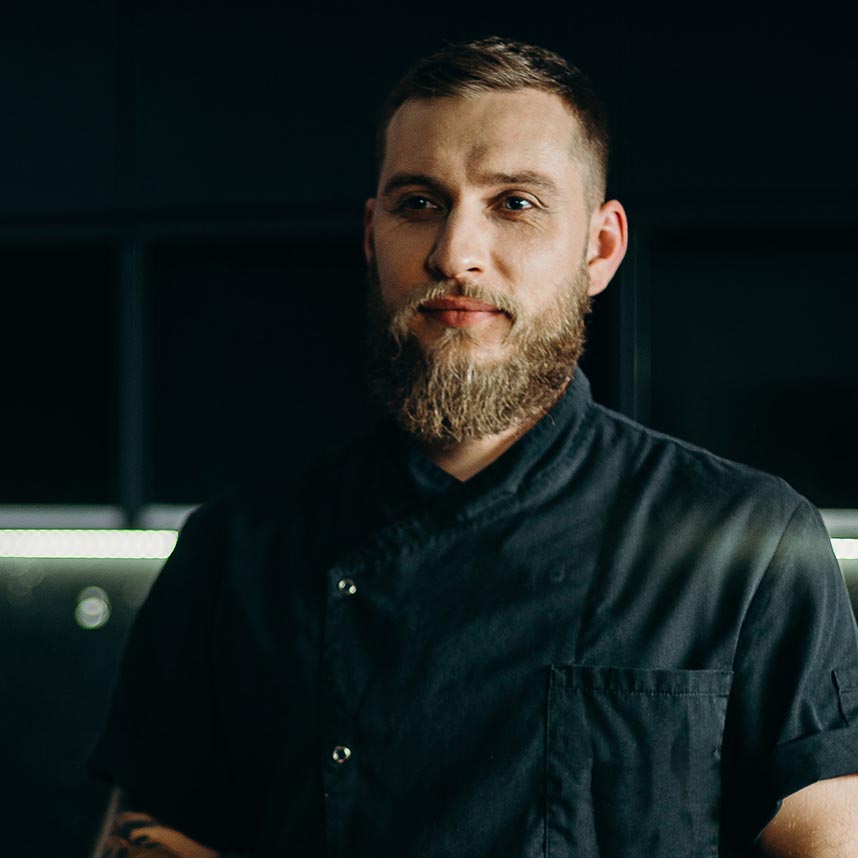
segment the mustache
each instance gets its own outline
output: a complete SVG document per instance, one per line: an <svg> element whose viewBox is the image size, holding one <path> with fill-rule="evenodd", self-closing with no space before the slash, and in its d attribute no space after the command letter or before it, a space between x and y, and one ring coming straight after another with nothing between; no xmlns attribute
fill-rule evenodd
<svg viewBox="0 0 858 858"><path fill-rule="evenodd" d="M471 281L449 280L447 281L429 281L409 294L407 299L401 304L391 308L391 320L396 327L406 324L419 310L424 303L441 298L456 297L467 298L494 306L508 315L514 323L521 313L519 304L513 297Z"/></svg>

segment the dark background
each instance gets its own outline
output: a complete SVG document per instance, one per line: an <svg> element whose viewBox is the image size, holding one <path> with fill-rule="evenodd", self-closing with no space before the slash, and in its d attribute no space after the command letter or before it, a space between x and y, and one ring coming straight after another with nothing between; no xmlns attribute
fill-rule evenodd
<svg viewBox="0 0 858 858"><path fill-rule="evenodd" d="M608 107L615 140L610 192L626 203L633 228L630 254L611 288L597 300L586 364L598 400L656 427L783 476L820 507L858 508L854 435L858 412L856 240L858 63L850 21L827 18L821 25L743 9L657 19L604 8L505 14L500 6L298 9L279 3L65 3L38 0L0 7L0 337L3 471L0 506L91 504L115 506L131 526L151 504L194 504L243 478L302 462L310 451L361 429L370 420L359 369L364 280L361 237L362 203L373 190L372 137L376 112L386 91L414 57L452 39L500 33L555 48L590 74ZM15 856L86 855L104 795L80 773L79 760L98 726L136 597L122 600L123 585L152 579L157 563L37 565L35 596L23 605L9 582L31 574L8 562L0 567L8 598L0 606L3 770L17 799L5 803ZM99 630L83 631L72 622L74 592L94 582L114 596L114 618Z"/></svg>

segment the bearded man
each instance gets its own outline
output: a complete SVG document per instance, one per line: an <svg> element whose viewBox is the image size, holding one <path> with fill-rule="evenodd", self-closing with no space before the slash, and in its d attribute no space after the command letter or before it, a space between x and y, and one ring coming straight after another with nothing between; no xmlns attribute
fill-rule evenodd
<svg viewBox="0 0 858 858"><path fill-rule="evenodd" d="M620 202L604 199L608 139L601 111L583 75L548 50L489 38L447 48L417 63L391 94L381 125L378 192L366 205L365 246L371 283L368 318L371 379L391 418L375 435L286 478L206 504L192 516L134 626L109 722L90 765L118 785L96 854L207 857L233 852L258 856L590 856L660 858L751 855L843 856L857 854L858 644L845 588L818 513L782 482L648 430L593 403L578 364L590 298L606 287L625 253L628 221Z"/></svg>

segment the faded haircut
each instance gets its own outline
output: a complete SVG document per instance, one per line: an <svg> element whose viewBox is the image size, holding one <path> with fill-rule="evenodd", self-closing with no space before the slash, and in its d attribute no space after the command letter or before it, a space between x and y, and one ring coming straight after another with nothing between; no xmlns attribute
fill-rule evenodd
<svg viewBox="0 0 858 858"><path fill-rule="evenodd" d="M381 170L384 158L387 126L399 107L408 100L441 97L469 97L492 91L513 91L532 87L559 96L577 120L579 131L574 153L584 168L587 200L592 210L605 200L609 147L609 137L605 113L588 78L578 69L553 52L544 48L498 37L490 37L470 42L448 44L433 54L417 60L393 88L383 105L377 129L376 144L377 171Z"/></svg>

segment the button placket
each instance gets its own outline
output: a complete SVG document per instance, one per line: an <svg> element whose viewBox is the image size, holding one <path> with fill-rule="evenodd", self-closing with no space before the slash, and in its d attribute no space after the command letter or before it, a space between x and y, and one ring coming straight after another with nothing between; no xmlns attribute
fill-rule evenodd
<svg viewBox="0 0 858 858"><path fill-rule="evenodd" d="M333 573L332 579L336 582L334 593L334 597L348 598L356 595L358 591L357 585L354 579L347 574L352 570L342 568ZM352 756L352 749L348 746L344 744L336 744L330 753L330 758L339 768L349 761ZM337 573L344 576L342 577L337 577Z"/></svg>

